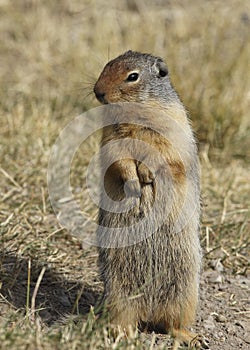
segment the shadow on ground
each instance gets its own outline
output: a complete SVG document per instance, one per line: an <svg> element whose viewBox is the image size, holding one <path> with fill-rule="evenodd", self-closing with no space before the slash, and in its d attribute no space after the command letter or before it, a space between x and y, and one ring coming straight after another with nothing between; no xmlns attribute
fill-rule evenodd
<svg viewBox="0 0 250 350"><path fill-rule="evenodd" d="M39 287L36 299L36 310L39 310L39 314L45 324L50 325L60 320L72 313L79 314L84 317L88 314L90 307L96 305L101 296L101 292L94 287L86 286L76 281L64 279L63 275L58 273L52 268L46 265L46 270ZM0 292L5 299L16 308L25 310L26 306L28 273L28 259L19 257L7 252L0 252ZM30 298L31 300L37 280L41 271L44 266L36 260L32 258L32 264L30 284Z"/></svg>

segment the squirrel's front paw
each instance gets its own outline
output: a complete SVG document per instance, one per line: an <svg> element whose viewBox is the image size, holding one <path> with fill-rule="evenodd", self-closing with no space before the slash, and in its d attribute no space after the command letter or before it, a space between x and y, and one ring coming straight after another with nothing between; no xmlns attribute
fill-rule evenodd
<svg viewBox="0 0 250 350"><path fill-rule="evenodd" d="M141 163L140 163L137 168L137 171L139 179L141 184L149 184L153 183L155 177L154 175L145 164Z"/></svg>
<svg viewBox="0 0 250 350"><path fill-rule="evenodd" d="M124 185L124 191L126 195L126 197L133 197L140 198L141 196L141 185L139 179L130 179L132 180L127 180Z"/></svg>

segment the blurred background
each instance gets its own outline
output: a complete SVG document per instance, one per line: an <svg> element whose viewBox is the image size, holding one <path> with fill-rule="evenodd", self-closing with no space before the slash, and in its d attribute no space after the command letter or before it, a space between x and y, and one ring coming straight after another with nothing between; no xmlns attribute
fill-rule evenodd
<svg viewBox="0 0 250 350"><path fill-rule="evenodd" d="M249 38L250 26L249 1L238 1L230 0L226 2L212 0L172 1L125 0L119 1L41 0L0 0L0 29L1 33L0 56L0 72L1 86L0 95L2 119L1 133L12 132L22 126L33 124L33 131L43 122L53 123L58 118L68 120L77 114L97 104L92 93L93 85L104 65L108 60L129 49L147 52L163 57L168 64L173 83L190 113L199 140L219 149L225 149L231 156L244 158L249 157L248 135L249 130L250 78L250 42ZM35 124L36 113L40 114ZM63 126L62 120L57 126ZM15 114L18 109L18 118Z"/></svg>

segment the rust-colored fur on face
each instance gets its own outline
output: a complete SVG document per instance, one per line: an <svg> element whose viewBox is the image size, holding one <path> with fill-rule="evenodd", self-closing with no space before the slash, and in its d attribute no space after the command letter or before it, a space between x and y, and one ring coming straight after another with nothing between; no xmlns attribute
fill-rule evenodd
<svg viewBox="0 0 250 350"><path fill-rule="evenodd" d="M109 112L118 122L103 129L102 147L110 142L130 139L130 143L123 146L118 142L113 144L101 159L102 165L111 164L104 176L105 189L110 198L115 201L132 198L134 206L126 212L116 213L101 208L99 214L99 224L105 227L121 228L120 234L125 240L132 234L127 227L149 216L156 202L159 206L149 222L140 226L141 240L135 244L114 248L99 247L99 261L101 277L104 283L104 299L110 313L112 323L128 331L129 327L148 326L170 332L180 340L190 342L194 336L186 329L194 320L197 307L201 258L199 238L200 192L199 187L199 167L196 146L185 110L170 82L166 65L160 58L136 52L128 51L107 64L95 85L94 91L99 101L105 104L116 103ZM99 244L108 239L104 229L99 229L97 233Z"/></svg>

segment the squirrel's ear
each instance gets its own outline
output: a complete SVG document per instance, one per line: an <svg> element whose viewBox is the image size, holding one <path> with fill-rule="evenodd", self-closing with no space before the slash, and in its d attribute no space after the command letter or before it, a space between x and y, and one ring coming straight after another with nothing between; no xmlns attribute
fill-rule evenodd
<svg viewBox="0 0 250 350"><path fill-rule="evenodd" d="M157 70L157 75L159 78L164 77L168 74L168 69L165 63L161 60L157 60L155 63L155 66Z"/></svg>

